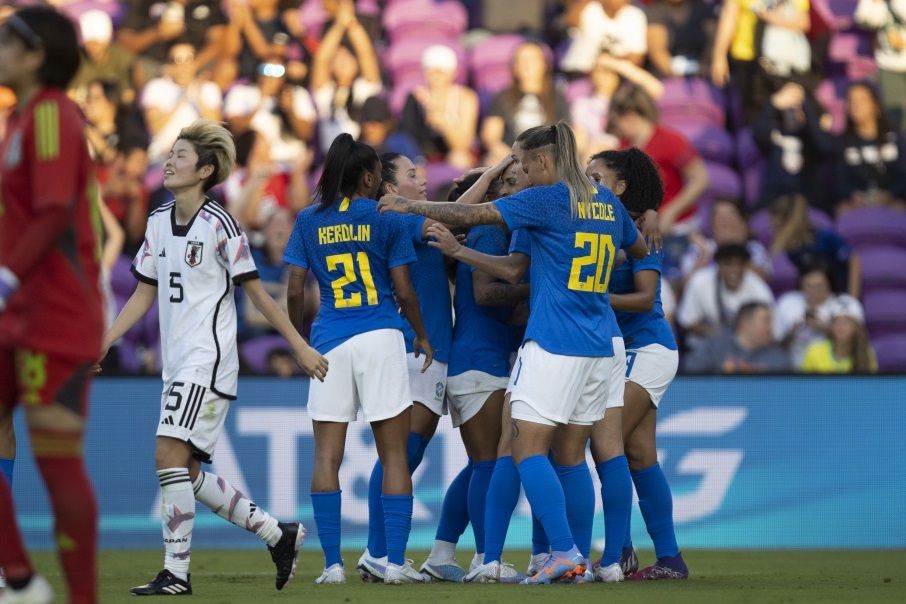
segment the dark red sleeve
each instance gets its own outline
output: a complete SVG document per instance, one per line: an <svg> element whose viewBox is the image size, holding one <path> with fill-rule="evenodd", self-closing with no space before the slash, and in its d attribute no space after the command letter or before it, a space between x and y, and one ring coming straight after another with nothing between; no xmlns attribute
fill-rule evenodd
<svg viewBox="0 0 906 604"><path fill-rule="evenodd" d="M70 208L75 204L80 186L84 186L84 178L78 173L82 168L83 155L86 151L83 130L84 124L80 113L68 99L48 98L37 103L33 110L33 124L26 133L24 139L27 158L32 163L30 172L32 180L32 207L37 212L54 207Z"/></svg>

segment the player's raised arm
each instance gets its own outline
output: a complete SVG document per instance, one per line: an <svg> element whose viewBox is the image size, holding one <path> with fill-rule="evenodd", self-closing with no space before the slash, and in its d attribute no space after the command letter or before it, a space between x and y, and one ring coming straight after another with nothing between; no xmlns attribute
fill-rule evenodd
<svg viewBox="0 0 906 604"><path fill-rule="evenodd" d="M492 276L514 285L521 283L530 263L530 257L519 252L503 256L495 256L482 253L462 245L451 232L442 225L436 224L428 227L428 236L435 241L429 241L428 245L439 249L447 256L481 270Z"/></svg>
<svg viewBox="0 0 906 604"><path fill-rule="evenodd" d="M253 303L269 322L292 346L294 358L301 368L310 376L323 381L328 369L328 361L306 342L298 331L264 288L257 277L244 282L243 287Z"/></svg>

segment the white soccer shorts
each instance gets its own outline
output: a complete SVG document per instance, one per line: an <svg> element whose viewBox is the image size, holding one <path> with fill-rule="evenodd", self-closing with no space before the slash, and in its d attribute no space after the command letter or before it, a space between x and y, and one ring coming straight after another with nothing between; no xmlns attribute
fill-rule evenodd
<svg viewBox="0 0 906 604"><path fill-rule="evenodd" d="M528 341L523 346L511 377L512 382L511 401L513 418L554 426L567 423L589 425L603 418L608 401L613 372L614 357L586 357L559 355L544 351L535 341Z"/></svg>
<svg viewBox="0 0 906 604"><path fill-rule="evenodd" d="M324 381L311 380L309 389L308 412L313 421L351 422L356 420L359 406L366 422L374 422L395 417L412 405L406 361L406 353L402 332L397 329L380 329L356 335L325 354L329 364L329 369Z"/></svg>
<svg viewBox="0 0 906 604"><path fill-rule="evenodd" d="M448 364L434 360L424 373L421 372L425 358L423 354L416 358L413 353L407 353L407 363L410 389L413 401L423 405L436 415L445 415L447 411L445 403L445 397L447 386L447 376Z"/></svg>
<svg viewBox="0 0 906 604"><path fill-rule="evenodd" d="M652 344L641 348L631 349L626 352L627 361L626 380L637 384L647 391L654 406L657 408L667 389L677 374L678 366L678 351L669 349L659 344Z"/></svg>
<svg viewBox="0 0 906 604"><path fill-rule="evenodd" d="M216 444L222 431L229 408L230 401L221 397L205 386L182 381L174 381L164 387L161 399L161 412L156 436L168 437L185 442L192 448L195 457L205 463L211 462Z"/></svg>
<svg viewBox="0 0 906 604"><path fill-rule="evenodd" d="M620 407L624 406L627 355L625 349L624 341L622 337L615 337L611 339L614 352L612 370L606 404L606 408Z"/></svg>
<svg viewBox="0 0 906 604"><path fill-rule="evenodd" d="M478 370L470 370L458 375L449 377L447 381L447 395L450 402L450 414L453 427L457 428L474 417L482 408L491 394L496 391L503 390L507 387L509 378L494 376Z"/></svg>

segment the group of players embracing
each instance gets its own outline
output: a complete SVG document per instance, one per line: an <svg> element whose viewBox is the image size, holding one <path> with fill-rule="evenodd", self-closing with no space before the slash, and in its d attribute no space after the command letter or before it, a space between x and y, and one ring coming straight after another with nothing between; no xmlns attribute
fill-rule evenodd
<svg viewBox="0 0 906 604"><path fill-rule="evenodd" d="M287 318L261 285L245 233L226 210L205 194L227 178L236 160L231 134L216 122L200 121L183 128L166 161L164 185L176 199L153 213L132 268L139 285L106 334L102 334L96 223L90 164L75 107L62 93L75 71L62 59L76 42L70 23L50 8L19 10L0 30L0 83L12 87L20 101L2 145L0 237L0 428L6 453L12 409L23 401L35 452L54 505L58 540L72 603L96 602L96 508L81 458L86 393L96 361L158 301L162 336L163 384L155 461L161 489L164 568L153 580L132 590L133 595L191 595L189 567L196 501L266 542L275 565L277 590L293 578L305 530L299 522L279 522L224 479L201 468L210 461L239 381L234 287L243 286L254 304L292 346L294 359L312 378L308 403L316 444L310 500L326 566L317 584L346 582L341 550L341 493L338 479L348 424L360 413L371 424L379 457L369 483L369 540L356 568L364 580L396 584L441 581L545 583L687 578L688 571L674 537L671 492L656 458L656 410L678 367L677 347L660 305L660 269L663 258L656 219L664 191L655 163L638 149L600 152L582 171L572 130L564 123L528 129L517 138L510 156L491 168L465 174L447 202L426 202L426 184L409 158L377 152L343 134L329 148L313 205L299 213L283 258L290 266ZM447 406L470 459L447 489L433 550L418 572L405 557L413 506L411 473L417 468ZM51 602L52 590L31 568L16 527L10 488L0 479L0 564L9 582L4 602ZM533 554L525 575L500 558L521 485L533 510ZM641 571L629 536L633 484L658 560ZM600 560L590 558L596 497L586 457L588 441L601 483L606 546ZM319 283L321 302L309 345L301 336L305 281L310 270ZM471 522L477 550L467 572L455 559L456 543ZM63 317L72 333L47 328L48 317ZM465 229L465 244L450 229Z"/></svg>

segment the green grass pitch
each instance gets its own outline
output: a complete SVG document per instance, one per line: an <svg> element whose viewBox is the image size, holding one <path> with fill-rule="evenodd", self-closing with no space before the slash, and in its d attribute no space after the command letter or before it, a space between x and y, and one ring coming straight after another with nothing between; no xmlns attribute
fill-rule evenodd
<svg viewBox="0 0 906 604"><path fill-rule="evenodd" d="M869 604L906 602L906 551L684 551L691 572L690 580L683 582L664 582L523 587L512 585L470 585L442 584L395 586L362 584L353 568L360 552L345 551L348 572L346 585L316 586L313 579L320 574L323 562L320 552L306 548L300 555L297 578L280 593L273 588L273 567L266 551L229 551L200 549L193 552L192 567L193 596L188 601L196 604L274 602L360 603L369 604L442 603L513 604L517 597L521 604L548 602L563 604L594 602L694 604L709 602L725 604L762 602L779 603L846 603ZM129 588L151 579L162 566L162 551L103 551L100 558L100 602L130 602ZM40 553L34 556L35 565L52 582L62 603L62 577L53 553ZM528 552L510 552L509 557L521 570L528 561ZM639 553L642 564L650 563L654 555L648 550ZM425 552L411 552L419 566L424 559Z"/></svg>

